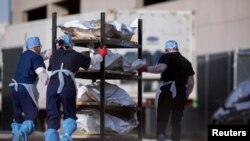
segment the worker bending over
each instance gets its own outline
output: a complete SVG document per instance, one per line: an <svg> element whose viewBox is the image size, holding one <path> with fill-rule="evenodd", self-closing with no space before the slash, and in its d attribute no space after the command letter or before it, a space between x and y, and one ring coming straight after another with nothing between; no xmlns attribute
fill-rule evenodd
<svg viewBox="0 0 250 141"><path fill-rule="evenodd" d="M41 49L41 45L39 37L31 37L26 40L25 46L27 50L23 52L21 56L17 65L15 76L9 86L11 91L13 109L14 113L14 119L11 125L12 129L13 141L27 141L29 135L34 131L39 110L38 107L38 99L39 95L35 84L38 76L44 85L47 85L48 81L48 76L46 72L45 63L44 65L44 60L40 54ZM50 58L47 55L46 58Z"/></svg>
<svg viewBox="0 0 250 141"><path fill-rule="evenodd" d="M57 42L57 50L53 53L49 62L49 66L48 70L52 72L49 83L47 89L46 107L47 115L47 119L48 129L45 133L45 141L59 141L59 135L57 131L60 127L61 116L60 109L61 103L63 107L63 111L64 119L62 126L63 136L61 137L61 141L73 141L71 136L77 127L76 120L77 119L76 114L76 94L77 96L75 81L75 74L79 69L81 67L87 70L91 64L100 63L103 59L103 57L108 53L105 47L99 49L99 53L91 58L87 56L73 50L73 45L72 40L70 35L62 35Z"/></svg>

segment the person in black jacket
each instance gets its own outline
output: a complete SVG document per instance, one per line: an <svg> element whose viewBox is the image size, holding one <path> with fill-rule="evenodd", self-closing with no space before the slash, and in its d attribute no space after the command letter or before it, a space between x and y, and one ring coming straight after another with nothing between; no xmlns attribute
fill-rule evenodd
<svg viewBox="0 0 250 141"><path fill-rule="evenodd" d="M190 62L183 56L182 56L178 50L178 46L177 42L173 40L168 40L165 45L165 49L166 53L161 56L159 60L157 65L153 66L149 66L145 65L137 70L138 72L161 73L161 79L160 77L161 82L157 91L156 98L157 120L157 129L156 133L157 137L157 141L165 141L165 131L167 127L167 123L171 113L171 119L172 133L171 137L172 141L180 141L181 133L181 121L183 114L185 105L188 99L188 97L192 91L194 86L194 75L195 73Z"/></svg>
<svg viewBox="0 0 250 141"><path fill-rule="evenodd" d="M64 35L59 37L59 39L57 42L57 49L52 55L49 64L48 70L52 72L49 83L47 89L46 105L47 119L48 129L45 133L45 141L73 141L71 136L77 127L76 122L77 117L76 116L76 94L77 94L76 90L75 79L74 74L78 71L80 67L86 70L93 64L100 63L103 59L103 57L108 53L105 47L99 49L99 54L94 55L93 57L89 57L73 50L73 43L70 35ZM63 136L59 140L59 135L57 131L60 127L61 115L60 106L62 105L63 107L64 120L62 126Z"/></svg>

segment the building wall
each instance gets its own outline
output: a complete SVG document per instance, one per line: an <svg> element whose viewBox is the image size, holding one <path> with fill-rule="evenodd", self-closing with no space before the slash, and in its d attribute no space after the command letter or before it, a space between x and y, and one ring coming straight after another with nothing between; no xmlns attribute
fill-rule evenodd
<svg viewBox="0 0 250 141"><path fill-rule="evenodd" d="M250 41L248 38L250 34L250 0L208 0L178 0L176 1L165 2L141 8L141 9L152 10L165 10L169 11L184 10L193 10L195 14L196 43L197 53L199 55L203 54L207 54L226 51L229 50L233 50L236 48L250 48ZM81 7L80 9L81 13L105 9L134 9L142 7L144 1L140 0L107 0L103 1L97 0L81 0ZM55 11L59 12L59 16L64 10L56 7L53 3L63 0L42 0L44 1L36 0L13 0L13 23L19 23L25 20L25 16L22 12L41 6L48 5L48 17L51 17L51 13Z"/></svg>
<svg viewBox="0 0 250 141"><path fill-rule="evenodd" d="M12 0L13 10L14 11L25 11L37 8L43 6L53 3L62 1L64 0Z"/></svg>
<svg viewBox="0 0 250 141"><path fill-rule="evenodd" d="M26 21L26 17L25 12L29 10L35 9L43 6L49 5L49 4L61 1L64 1L62 0L12 0L12 23L21 23Z"/></svg>
<svg viewBox="0 0 250 141"><path fill-rule="evenodd" d="M173 1L154 5L155 6L149 6L142 9L155 10L168 10L172 11L181 10L193 10L195 14L195 18L196 40L197 55L203 54L207 54L220 52L229 50L233 50L236 48L250 48L250 42L249 38L250 34L250 1L248 0L188 0L181 0L177 1Z"/></svg>
<svg viewBox="0 0 250 141"><path fill-rule="evenodd" d="M143 6L143 0L90 0L81 0L81 13L83 13L93 11L107 9L117 9L121 10L128 9L134 9L139 8Z"/></svg>
<svg viewBox="0 0 250 141"><path fill-rule="evenodd" d="M51 17L52 12L56 12L60 15L68 15L64 13L67 13L63 8L53 4L65 0L13 0L12 5L13 12L12 15L12 22L15 23L19 23L26 22L26 11L32 10L43 6L47 6L47 17ZM92 12L93 11L111 9L134 9L139 8L143 6L143 0L80 0L80 13Z"/></svg>
<svg viewBox="0 0 250 141"><path fill-rule="evenodd" d="M0 60L2 60L2 51L1 51L3 46L4 36L5 31L7 24L6 22L6 24L2 23L0 23ZM0 61L0 67L2 67L2 61Z"/></svg>

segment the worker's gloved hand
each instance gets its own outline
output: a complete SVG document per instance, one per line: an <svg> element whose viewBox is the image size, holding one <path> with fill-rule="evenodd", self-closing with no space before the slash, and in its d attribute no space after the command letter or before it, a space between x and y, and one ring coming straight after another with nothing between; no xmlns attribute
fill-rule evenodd
<svg viewBox="0 0 250 141"><path fill-rule="evenodd" d="M50 49L49 48L46 52L46 56L49 60L50 59L52 54L52 50Z"/></svg>
<svg viewBox="0 0 250 141"><path fill-rule="evenodd" d="M100 47L99 50L99 54L103 57L107 55L107 51L106 46L102 46L104 47Z"/></svg>
<svg viewBox="0 0 250 141"><path fill-rule="evenodd" d="M40 53L40 54L44 60L50 59L50 58L52 54L52 50L50 49L48 49L44 51Z"/></svg>
<svg viewBox="0 0 250 141"><path fill-rule="evenodd" d="M147 72L147 65L144 65L138 69L136 70L139 72Z"/></svg>
<svg viewBox="0 0 250 141"><path fill-rule="evenodd" d="M49 82L49 80L48 78L45 82L45 86L48 86Z"/></svg>

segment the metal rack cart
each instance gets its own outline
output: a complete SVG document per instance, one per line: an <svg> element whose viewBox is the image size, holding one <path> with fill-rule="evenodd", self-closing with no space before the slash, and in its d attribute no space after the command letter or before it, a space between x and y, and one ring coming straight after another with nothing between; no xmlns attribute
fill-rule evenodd
<svg viewBox="0 0 250 141"><path fill-rule="evenodd" d="M79 140L98 141L142 141L142 83L142 74L138 72L138 75L131 74L123 72L116 72L105 70L105 60L101 62L101 67L100 71L80 71L76 74L76 78L95 80L100 80L100 104L94 104L78 105L78 110L86 109L90 109L92 108L100 110L100 134L98 137L82 138ZM137 106L117 106L105 105L105 79L115 79L138 80L138 101ZM128 135L131 133L126 134L122 136L107 134L105 132L105 114L108 109L113 111L118 110L129 110L137 112L137 117L139 124L137 128L135 134L133 131L132 136ZM127 49L125 48L133 49L133 48L138 50L138 58L142 59L142 21L140 18L138 21L138 42L133 42L115 39L105 38L105 14L103 11L101 14L101 35L100 40L73 40L74 44L79 47L90 47L95 48L104 45L108 48L122 48ZM57 31L57 24L56 17L57 19L56 13L53 13L52 18L52 39L53 53L55 50L55 43Z"/></svg>

